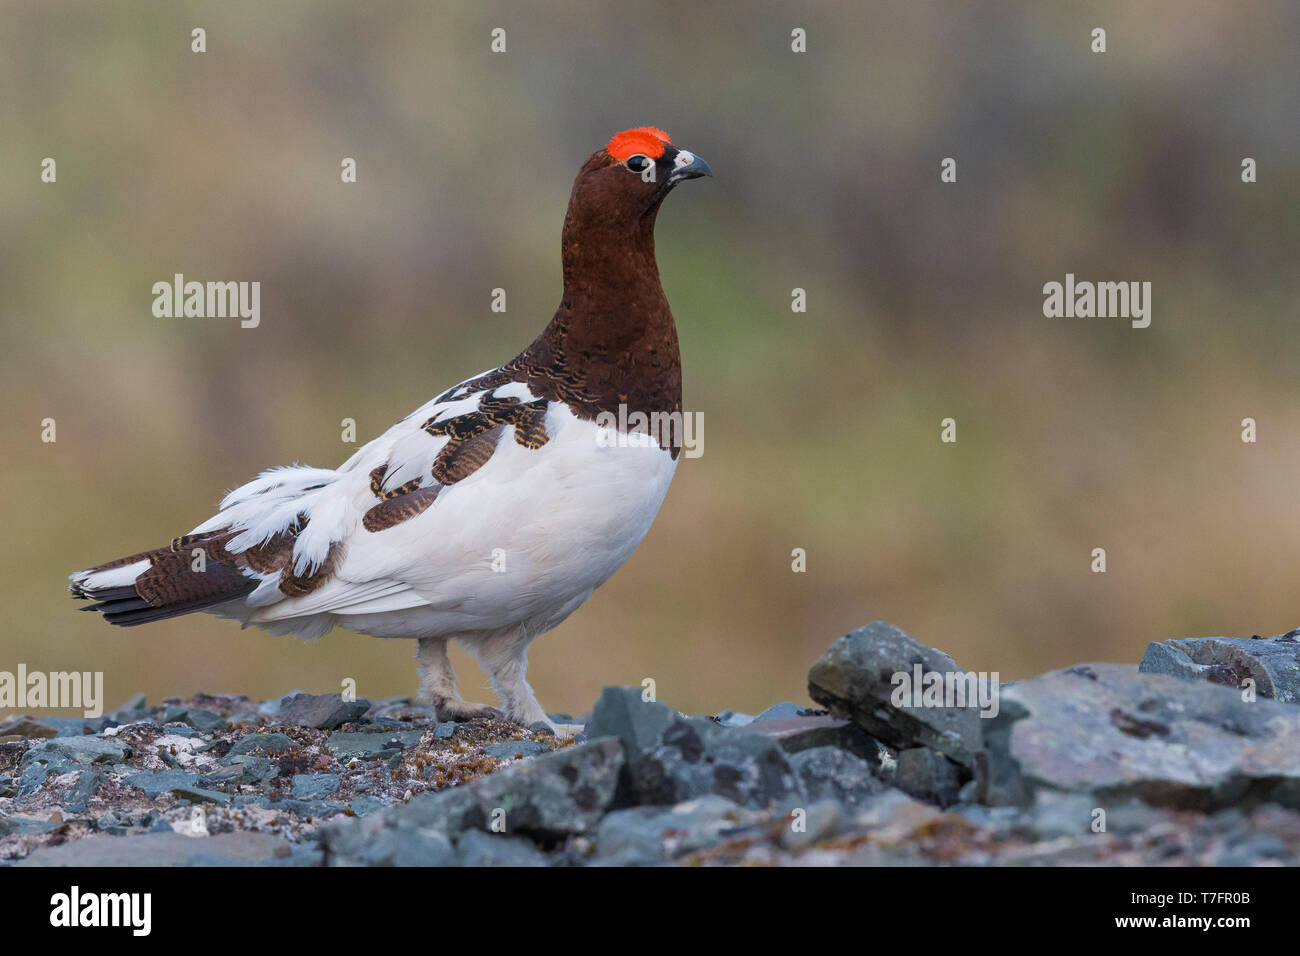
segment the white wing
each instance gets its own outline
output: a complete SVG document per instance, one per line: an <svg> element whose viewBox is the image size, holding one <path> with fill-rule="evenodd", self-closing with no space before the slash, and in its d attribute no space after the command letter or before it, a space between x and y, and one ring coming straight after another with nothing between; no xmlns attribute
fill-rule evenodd
<svg viewBox="0 0 1300 956"><path fill-rule="evenodd" d="M292 580L286 588L283 570L244 572L261 580L242 605L221 612L277 631L317 637L336 623L382 636L416 636L498 628L519 621L557 621L575 608L629 556L649 528L676 466L668 452L648 443L620 443L618 433L575 418L563 404L539 402L522 382L487 388L456 386L365 445L336 471L299 467L272 470L227 496L219 513L195 529L195 534L234 531L225 547L234 554L276 544L298 527L292 553ZM448 484L435 480L435 465L451 461L462 474ZM482 448L466 457L465 431L478 429ZM544 442L537 444L536 427L544 422ZM530 428L521 408L535 415Z"/></svg>

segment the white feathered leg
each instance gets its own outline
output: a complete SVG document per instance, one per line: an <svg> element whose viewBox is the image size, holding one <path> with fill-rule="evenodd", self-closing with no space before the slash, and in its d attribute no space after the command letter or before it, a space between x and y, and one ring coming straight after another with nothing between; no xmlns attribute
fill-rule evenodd
<svg viewBox="0 0 1300 956"><path fill-rule="evenodd" d="M501 699L509 718L525 726L540 722L549 726L557 736L572 736L583 729L581 725L556 724L549 719L525 678L527 663L527 647L535 635L530 635L525 628L520 627L493 635L476 643L472 648L481 666L490 676L491 686Z"/></svg>
<svg viewBox="0 0 1300 956"><path fill-rule="evenodd" d="M527 727L539 721L550 723L525 678L527 664L526 651L530 639L523 628L519 627L495 634L475 643L471 649L483 669L488 673L492 689L500 697L507 715L513 720Z"/></svg>
<svg viewBox="0 0 1300 956"><path fill-rule="evenodd" d="M532 635L522 626L498 633L474 644L471 648L480 666L488 673L492 689L498 694L509 718L529 728L540 721L561 737L570 737L582 730L582 724L554 723L545 713L524 676L528 668L528 646L537 635Z"/></svg>
<svg viewBox="0 0 1300 956"><path fill-rule="evenodd" d="M430 637L418 639L416 656L420 682L420 698L435 706L439 720L464 720L505 716L498 710L483 704L467 702L461 698L453 668L447 652L448 638Z"/></svg>

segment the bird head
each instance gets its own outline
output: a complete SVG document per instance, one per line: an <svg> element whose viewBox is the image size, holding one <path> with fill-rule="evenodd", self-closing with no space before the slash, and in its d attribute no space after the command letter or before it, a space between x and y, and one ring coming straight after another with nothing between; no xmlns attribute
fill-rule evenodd
<svg viewBox="0 0 1300 956"><path fill-rule="evenodd" d="M668 192L679 183L689 179L712 175L710 167L703 159L688 151L674 146L668 134L654 127L640 127L621 132L613 136L605 147L593 153L578 174L570 201L571 211L581 214L584 219L609 222L641 220L649 214L651 219Z"/></svg>

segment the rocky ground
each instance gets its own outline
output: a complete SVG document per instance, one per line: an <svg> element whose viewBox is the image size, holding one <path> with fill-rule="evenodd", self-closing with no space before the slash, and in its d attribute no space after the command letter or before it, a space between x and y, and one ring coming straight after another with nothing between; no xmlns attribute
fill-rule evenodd
<svg viewBox="0 0 1300 956"><path fill-rule="evenodd" d="M590 715L554 719L587 725L575 740L556 740L542 724L530 730L505 721L439 722L429 706L404 699L372 701L297 694L257 704L244 697L204 695L151 707L140 697L95 720L15 717L0 722L0 865L590 865L1119 864L1222 865L1293 864L1300 860L1300 647L1295 633L1267 639L1200 638L1151 644L1140 667L1089 663L1000 687L996 716L982 717L978 706L920 706L893 698L894 674L943 675L960 672L951 658L878 621L835 641L808 674L812 708L783 702L758 715L685 716L631 688L607 688Z"/></svg>

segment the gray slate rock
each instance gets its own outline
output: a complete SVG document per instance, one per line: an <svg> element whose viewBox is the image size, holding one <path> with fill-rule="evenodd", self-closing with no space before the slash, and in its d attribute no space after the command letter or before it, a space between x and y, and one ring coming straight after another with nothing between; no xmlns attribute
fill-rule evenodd
<svg viewBox="0 0 1300 956"><path fill-rule="evenodd" d="M780 718L794 718L804 716L807 709L792 702L781 702L766 709L753 718L753 722L758 722Z"/></svg>
<svg viewBox="0 0 1300 956"><path fill-rule="evenodd" d="M303 690L295 689L280 697L267 700L262 702L256 706L255 711L259 716L272 717L278 715L281 709L286 703L294 698L303 694Z"/></svg>
<svg viewBox="0 0 1300 956"><path fill-rule="evenodd" d="M725 727L706 717L680 717L675 710L661 703L642 701L640 688L605 688L585 731L593 736L616 736L624 746L627 762L620 784L618 806L675 804L714 792L745 806L764 807L784 800L801 799L800 786L779 744L765 737L740 728Z"/></svg>
<svg viewBox="0 0 1300 956"><path fill-rule="evenodd" d="M609 736L618 738L630 758L657 745L660 736L677 715L673 709L659 702L642 700L640 687L606 687L596 704L591 720L585 728L591 739Z"/></svg>
<svg viewBox="0 0 1300 956"><path fill-rule="evenodd" d="M109 811L95 819L95 829L103 833L118 835L124 834L130 829L131 825L129 818L125 815L114 811Z"/></svg>
<svg viewBox="0 0 1300 956"><path fill-rule="evenodd" d="M123 762L132 752L128 746L111 738L103 738L91 736L76 737L56 737L31 747L22 758L21 765L26 765L43 757L57 756L86 767L95 764L115 764Z"/></svg>
<svg viewBox="0 0 1300 956"><path fill-rule="evenodd" d="M25 739L44 739L55 738L58 734L58 730L42 718L35 718L24 715L18 715L0 721L0 737L13 736L21 737Z"/></svg>
<svg viewBox="0 0 1300 956"><path fill-rule="evenodd" d="M148 709L146 695L142 693L136 693L120 706L106 715L120 724L127 724L148 716Z"/></svg>
<svg viewBox="0 0 1300 956"><path fill-rule="evenodd" d="M279 763L269 758L252 756L243 758L242 765L242 772L238 781L243 784L257 785L266 782L279 774Z"/></svg>
<svg viewBox="0 0 1300 956"><path fill-rule="evenodd" d="M218 712L197 708L188 708L182 720L187 725L204 734L211 734L224 730L227 722L226 716Z"/></svg>
<svg viewBox="0 0 1300 956"><path fill-rule="evenodd" d="M267 803L267 808L295 815L301 818L324 819L333 817L344 812L346 808L344 804L332 801L316 800L287 799L276 802Z"/></svg>
<svg viewBox="0 0 1300 956"><path fill-rule="evenodd" d="M910 795L946 808L958 802L960 789L970 773L963 773L963 768L938 752L922 747L899 751L892 783Z"/></svg>
<svg viewBox="0 0 1300 956"><path fill-rule="evenodd" d="M39 848L15 865L22 866L74 866L78 867L119 866L143 867L193 865L200 863L231 865L272 862L277 852L287 852L289 845L285 839L256 831L236 831L203 838L196 838L173 832L161 832L130 836L92 835L56 846Z"/></svg>
<svg viewBox="0 0 1300 956"><path fill-rule="evenodd" d="M261 725L262 721L262 716L255 711L244 711L233 714L228 721L234 728L242 730L253 729Z"/></svg>
<svg viewBox="0 0 1300 956"><path fill-rule="evenodd" d="M215 769L202 774L201 779L204 784L213 785L239 783L244 781L245 765L241 764L221 765Z"/></svg>
<svg viewBox="0 0 1300 956"><path fill-rule="evenodd" d="M851 809L863 804L871 797L885 789L886 785L880 778L871 763L836 747L826 746L802 751L791 756L789 761L800 778L807 800L833 799Z"/></svg>
<svg viewBox="0 0 1300 956"><path fill-rule="evenodd" d="M164 725L165 732L169 735L179 736L185 738L192 738L200 736L200 732L189 725L181 722L175 722Z"/></svg>
<svg viewBox="0 0 1300 956"><path fill-rule="evenodd" d="M1090 794L1103 806L1131 798L1156 806L1210 810L1239 803L1268 801L1300 809L1300 709L1262 698L1246 704L1238 691L1208 683L1193 683L1164 675L1140 674L1134 666L1091 664L1048 673L1003 690L999 716L987 722L988 767L984 798L989 804L1028 806L1040 789Z"/></svg>
<svg viewBox="0 0 1300 956"><path fill-rule="evenodd" d="M88 802L98 791L103 781L103 775L98 769L84 770L79 774L75 785L66 798L65 809L75 813L86 813Z"/></svg>
<svg viewBox="0 0 1300 956"><path fill-rule="evenodd" d="M172 788L172 792L177 798L187 800L194 803L201 803L221 805L230 803L232 798L230 794L211 790L197 786L182 785Z"/></svg>
<svg viewBox="0 0 1300 956"><path fill-rule="evenodd" d="M475 828L464 833L457 842L457 854L459 865L467 867L545 867L551 865L548 857L526 838L499 833L489 833Z"/></svg>
<svg viewBox="0 0 1300 956"><path fill-rule="evenodd" d="M498 811L504 811L504 832L549 842L592 831L613 799L624 754L617 740L606 738L510 765L489 776L435 793L421 794L406 804L360 819L331 824L322 829L320 836L330 863L373 863L377 855L399 865L398 859L444 859L443 844L471 829L489 831ZM400 848L407 843L420 845L404 855Z"/></svg>
<svg viewBox="0 0 1300 956"><path fill-rule="evenodd" d="M0 813L0 837L16 834L37 834L50 832L58 828L59 824L52 823L47 821L15 816L7 816Z"/></svg>
<svg viewBox="0 0 1300 956"><path fill-rule="evenodd" d="M1171 640L1150 644L1139 666L1140 672L1165 674L1186 679L1206 681L1240 689L1243 679L1253 678L1258 696L1289 703L1300 703L1300 636L1289 633L1265 639L1210 637Z"/></svg>
<svg viewBox="0 0 1300 956"><path fill-rule="evenodd" d="M413 828L376 828L367 840L360 841L321 834L324 841L322 848L326 865L342 866L445 867L455 865L458 861L455 850L450 839L445 833ZM376 819L380 815L372 815L364 820L332 825L339 827L357 827Z"/></svg>
<svg viewBox="0 0 1300 956"><path fill-rule="evenodd" d="M775 741L789 754L820 747L831 746L848 751L869 761L880 763L881 745L853 722L828 715L811 716L777 717L751 722L743 728L752 733L760 734Z"/></svg>
<svg viewBox="0 0 1300 956"><path fill-rule="evenodd" d="M99 728L99 724L108 722L104 717L95 719L75 717L65 718L48 716L40 718L40 722L55 728L57 737L76 737L95 733Z"/></svg>
<svg viewBox="0 0 1300 956"><path fill-rule="evenodd" d="M259 751L267 753L281 753L296 746L295 742L284 734L276 733L254 733L240 738L221 761L227 764L236 762L234 758L254 753Z"/></svg>
<svg viewBox="0 0 1300 956"><path fill-rule="evenodd" d="M508 760L517 757L529 757L548 752L551 749L541 742L530 740L519 740L488 745L483 748L486 754L500 760Z"/></svg>
<svg viewBox="0 0 1300 956"><path fill-rule="evenodd" d="M1084 794L1070 794L1044 790L1039 790L1027 816L1027 828L1037 839L1046 840L1092 835L1094 812L1098 809L1106 810L1108 818L1111 809L1097 806L1097 801ZM1112 831L1111 821L1107 818L1107 833Z"/></svg>
<svg viewBox="0 0 1300 956"><path fill-rule="evenodd" d="M362 795L354 798L347 806L358 816L365 816L386 809L390 804L378 797L367 795Z"/></svg>
<svg viewBox="0 0 1300 956"><path fill-rule="evenodd" d="M180 723L201 733L210 734L224 729L228 719L223 715L217 712L200 708L170 707L164 710L161 721L164 725Z"/></svg>
<svg viewBox="0 0 1300 956"><path fill-rule="evenodd" d="M385 756L392 756L417 745L425 732L420 730L409 731L369 733L335 733L330 736L326 744L328 750L340 760L346 761L351 758L372 759Z"/></svg>
<svg viewBox="0 0 1300 956"><path fill-rule="evenodd" d="M714 716L713 720L722 726L735 728L748 726L753 723L756 719L754 715L729 711L722 711Z"/></svg>
<svg viewBox="0 0 1300 956"><path fill-rule="evenodd" d="M320 773L311 774L295 774L292 779L292 793L294 798L305 800L319 800L336 792L340 785L340 778L338 774Z"/></svg>
<svg viewBox="0 0 1300 956"><path fill-rule="evenodd" d="M349 702L344 700L341 694L329 694L319 695L299 694L282 703L277 716L282 724L325 730L332 730L346 723L360 719L371 709L371 702L363 697Z"/></svg>
<svg viewBox="0 0 1300 956"><path fill-rule="evenodd" d="M726 798L710 794L670 807L636 807L610 812L601 820L596 836L596 864L619 866L642 866L663 864L682 854L717 844L734 832L744 829L760 816L758 812L744 808Z"/></svg>
<svg viewBox="0 0 1300 956"><path fill-rule="evenodd" d="M780 745L770 739L742 728L727 728L705 717L674 717L660 735L656 745L628 761L627 795L634 804L675 804L711 793L725 797L743 806L757 808L794 803L802 800L802 790L797 777Z"/></svg>
<svg viewBox="0 0 1300 956"><path fill-rule="evenodd" d="M821 799L806 807L800 819L788 822L778 837L779 844L787 850L798 851L809 848L818 842L835 835L848 820L844 807L836 799Z"/></svg>
<svg viewBox="0 0 1300 956"><path fill-rule="evenodd" d="M62 755L53 753L43 753L29 759L26 754L20 764L22 770L17 782L16 796L21 799L31 796L43 786L47 778L79 769L79 765L72 762Z"/></svg>
<svg viewBox="0 0 1300 956"><path fill-rule="evenodd" d="M914 674L916 665L921 665L922 675L934 672L944 675L965 674L945 652L924 646L899 629L879 620L839 638L814 664L808 675L810 697L828 708L834 716L851 719L878 740L901 750L918 745L930 747L965 765L970 765L981 746L981 721L977 707L897 707L890 701L895 689L892 676L898 673Z"/></svg>

